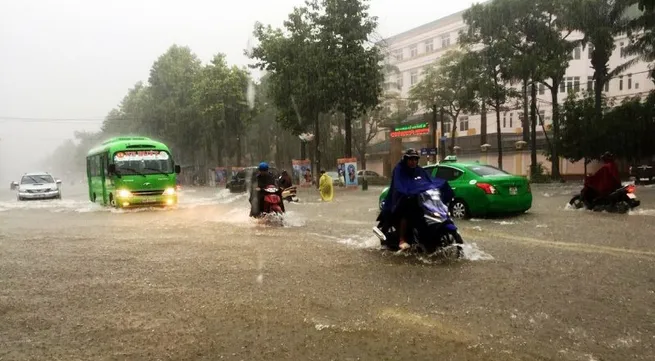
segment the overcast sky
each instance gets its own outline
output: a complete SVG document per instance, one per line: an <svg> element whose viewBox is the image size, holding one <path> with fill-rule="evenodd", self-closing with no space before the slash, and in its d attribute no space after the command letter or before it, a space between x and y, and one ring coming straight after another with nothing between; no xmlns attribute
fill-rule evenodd
<svg viewBox="0 0 655 361"><path fill-rule="evenodd" d="M217 52L225 53L230 63L245 65L249 61L243 55L256 21L280 27L292 8L303 4L303 0L240 0L234 1L200 0L175 1L169 0L0 0L0 180L11 179L32 169L26 169L65 139L71 138L74 130L98 130L105 114L119 103L129 87L140 80L146 81L153 61L173 44L188 45L205 63ZM379 33L385 38L467 8L476 1L394 0L371 0L371 13L379 18Z"/></svg>

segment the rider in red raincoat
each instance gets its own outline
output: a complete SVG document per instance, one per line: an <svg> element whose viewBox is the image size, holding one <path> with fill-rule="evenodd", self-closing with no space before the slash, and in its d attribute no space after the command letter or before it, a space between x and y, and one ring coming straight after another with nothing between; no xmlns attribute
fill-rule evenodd
<svg viewBox="0 0 655 361"><path fill-rule="evenodd" d="M617 166L611 153L607 152L600 157L604 164L595 174L586 178L582 194L584 202L592 203L596 200L607 196L621 187L621 183Z"/></svg>

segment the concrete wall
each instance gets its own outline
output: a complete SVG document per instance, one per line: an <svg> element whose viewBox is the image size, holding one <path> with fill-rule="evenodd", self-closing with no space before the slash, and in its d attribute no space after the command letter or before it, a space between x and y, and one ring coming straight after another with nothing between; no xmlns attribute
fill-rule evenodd
<svg viewBox="0 0 655 361"><path fill-rule="evenodd" d="M530 151L506 152L503 157L503 170L509 173L526 176L529 176L530 158ZM578 178L584 176L584 165L582 161L574 163L564 159L560 159L560 166L561 175L564 177ZM473 162L477 161L483 164L487 164L498 167L498 158L496 152L481 152L478 154L458 157L458 161L469 162ZM388 158L376 157L377 158L367 160L368 169L384 175L385 164ZM551 164L543 155L538 154L537 158L538 162L541 162L546 172L550 174ZM601 165L597 162L592 162L588 167L588 173L594 173ZM391 170L397 161L388 164ZM425 157L422 157L422 164L425 164Z"/></svg>

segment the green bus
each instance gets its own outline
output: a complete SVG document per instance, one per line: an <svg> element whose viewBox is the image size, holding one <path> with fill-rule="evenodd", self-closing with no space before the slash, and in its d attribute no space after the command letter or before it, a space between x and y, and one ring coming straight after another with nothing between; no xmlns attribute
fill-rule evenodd
<svg viewBox="0 0 655 361"><path fill-rule="evenodd" d="M177 204L176 178L180 171L180 166L174 164L169 148L163 143L144 137L117 137L108 140L88 152L86 163L89 193L89 198L92 202L119 208L124 208L138 206L171 206Z"/></svg>

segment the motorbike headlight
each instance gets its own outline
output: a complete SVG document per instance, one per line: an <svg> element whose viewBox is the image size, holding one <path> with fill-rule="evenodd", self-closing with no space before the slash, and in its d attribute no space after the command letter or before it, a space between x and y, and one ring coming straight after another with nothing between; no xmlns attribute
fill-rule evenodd
<svg viewBox="0 0 655 361"><path fill-rule="evenodd" d="M167 188L166 188L163 194L166 195L174 195L175 193L175 189L171 187Z"/></svg>
<svg viewBox="0 0 655 361"><path fill-rule="evenodd" d="M130 191L123 189L122 189L118 191L118 196L121 198L128 198L132 196L132 193Z"/></svg>

